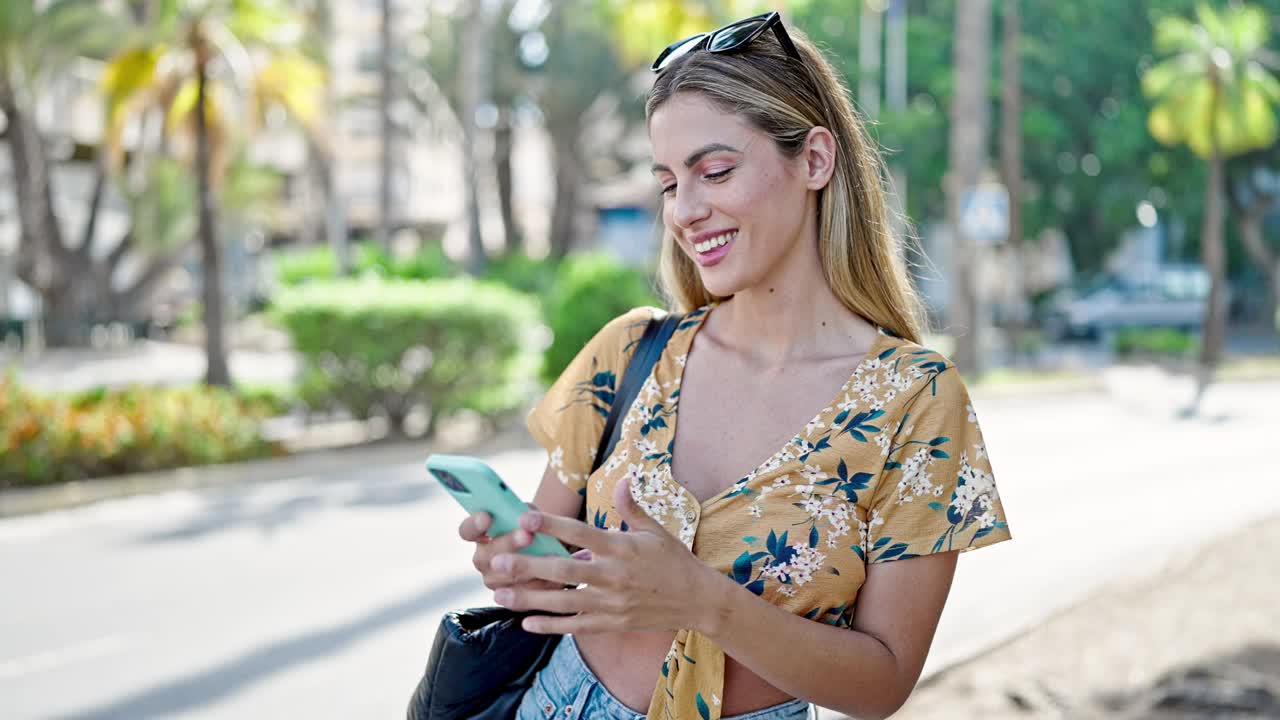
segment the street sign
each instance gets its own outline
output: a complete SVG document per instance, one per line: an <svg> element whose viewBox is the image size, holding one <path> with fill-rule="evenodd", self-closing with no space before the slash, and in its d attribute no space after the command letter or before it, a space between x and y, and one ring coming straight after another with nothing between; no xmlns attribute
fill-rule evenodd
<svg viewBox="0 0 1280 720"><path fill-rule="evenodd" d="M1007 190L1003 184L992 182L984 183L965 191L961 199L960 228L964 237L971 241L986 244L992 244L1005 240L1009 231L1009 200Z"/></svg>

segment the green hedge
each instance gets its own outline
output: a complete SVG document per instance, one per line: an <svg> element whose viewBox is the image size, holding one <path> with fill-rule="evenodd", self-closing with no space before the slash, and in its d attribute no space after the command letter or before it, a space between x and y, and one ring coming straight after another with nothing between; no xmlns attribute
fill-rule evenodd
<svg viewBox="0 0 1280 720"><path fill-rule="evenodd" d="M26 390L12 377L0 379L0 486L35 485L186 466L237 461L271 455L274 449L260 438L260 422L269 410L259 402L248 401L226 390L201 386L176 389L135 387L121 390L97 390L70 396L44 396Z"/></svg>
<svg viewBox="0 0 1280 720"><path fill-rule="evenodd" d="M384 415L397 433L404 431L404 418L418 405L428 411L430 433L440 418L466 408L491 417L520 408L530 395L538 356L532 344L539 321L535 301L506 287L465 279L413 281L367 279L315 282L279 293L273 313L293 338L293 346L305 359L298 395L307 406L319 410L345 409L358 419Z"/></svg>
<svg viewBox="0 0 1280 720"><path fill-rule="evenodd" d="M351 249L353 274L359 276L371 274L390 279L428 280L447 277L456 273L456 265L445 255L439 243L427 243L417 254L400 258L394 257L379 245L370 240L353 244ZM284 251L273 255L274 274L277 284L283 287L294 287L315 281L331 281L339 278L337 256L329 246L316 246L298 250Z"/></svg>
<svg viewBox="0 0 1280 720"><path fill-rule="evenodd" d="M585 344L612 319L638 306L662 306L655 293L651 277L646 273L629 268L610 255L598 253L571 256L561 264L544 307L547 322L554 335L553 343L545 354L542 375L543 380L548 383L554 382Z"/></svg>
<svg viewBox="0 0 1280 720"><path fill-rule="evenodd" d="M554 287L558 263L550 259L539 260L530 258L522 253L514 253L490 260L485 273L485 278L539 298L544 298Z"/></svg>
<svg viewBox="0 0 1280 720"><path fill-rule="evenodd" d="M1193 354L1197 348L1198 342L1196 335L1185 331L1168 328L1127 328L1116 331L1112 341L1112 346L1115 353L1121 357L1143 356L1185 357Z"/></svg>

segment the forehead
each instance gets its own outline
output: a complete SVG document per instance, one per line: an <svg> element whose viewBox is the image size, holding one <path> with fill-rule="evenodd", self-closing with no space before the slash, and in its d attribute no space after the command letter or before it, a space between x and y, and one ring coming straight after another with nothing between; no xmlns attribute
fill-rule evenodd
<svg viewBox="0 0 1280 720"><path fill-rule="evenodd" d="M743 150L763 136L740 116L720 109L699 96L686 93L675 95L653 112L648 123L650 139L655 162L674 168L683 165L685 159L692 152L711 143L723 143Z"/></svg>

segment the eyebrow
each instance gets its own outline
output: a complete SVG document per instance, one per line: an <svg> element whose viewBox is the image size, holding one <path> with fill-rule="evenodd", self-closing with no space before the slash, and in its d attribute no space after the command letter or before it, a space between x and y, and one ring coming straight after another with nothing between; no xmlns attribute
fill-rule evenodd
<svg viewBox="0 0 1280 720"><path fill-rule="evenodd" d="M713 152L720 151L728 151L736 153L742 152L736 148L726 144L716 142L705 145L689 155L684 162L686 167L692 167L706 155ZM651 168L651 172L665 171L670 173L670 168L664 164L654 163Z"/></svg>

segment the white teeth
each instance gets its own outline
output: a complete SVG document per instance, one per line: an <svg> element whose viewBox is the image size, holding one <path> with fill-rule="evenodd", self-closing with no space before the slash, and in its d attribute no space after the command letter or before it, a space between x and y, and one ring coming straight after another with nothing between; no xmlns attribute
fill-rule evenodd
<svg viewBox="0 0 1280 720"><path fill-rule="evenodd" d="M695 250L700 253L704 253L726 244L737 237L738 233L736 230L731 232L721 235L695 245Z"/></svg>

